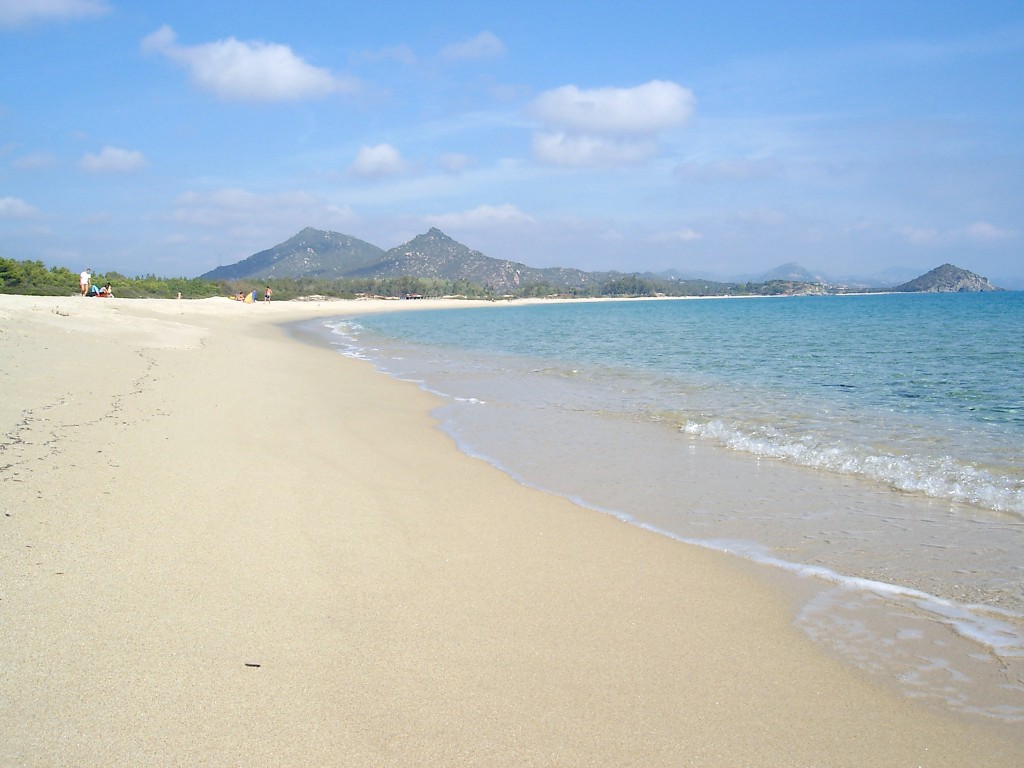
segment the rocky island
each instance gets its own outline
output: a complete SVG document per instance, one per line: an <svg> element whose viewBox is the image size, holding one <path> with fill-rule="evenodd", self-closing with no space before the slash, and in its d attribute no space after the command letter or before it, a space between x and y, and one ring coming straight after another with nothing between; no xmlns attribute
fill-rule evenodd
<svg viewBox="0 0 1024 768"><path fill-rule="evenodd" d="M947 263L892 289L897 292L924 292L937 293L960 292L980 292L999 291L1003 289L996 287L986 278L971 272Z"/></svg>

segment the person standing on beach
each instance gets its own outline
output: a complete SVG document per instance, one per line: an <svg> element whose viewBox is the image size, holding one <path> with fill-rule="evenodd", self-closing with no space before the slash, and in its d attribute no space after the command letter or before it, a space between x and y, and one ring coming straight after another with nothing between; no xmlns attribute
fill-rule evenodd
<svg viewBox="0 0 1024 768"><path fill-rule="evenodd" d="M265 303L269 302L271 300L272 292L270 286L266 286L265 291L264 299Z"/></svg>
<svg viewBox="0 0 1024 768"><path fill-rule="evenodd" d="M86 296L89 290L91 282L91 268L86 268L80 275L80 291L82 296Z"/></svg>

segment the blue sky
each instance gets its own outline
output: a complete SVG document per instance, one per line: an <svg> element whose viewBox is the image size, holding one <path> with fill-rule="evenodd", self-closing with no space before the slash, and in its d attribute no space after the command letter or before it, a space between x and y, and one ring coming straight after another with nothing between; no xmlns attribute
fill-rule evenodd
<svg viewBox="0 0 1024 768"><path fill-rule="evenodd" d="M88 0L0 0L0 256L133 275L194 276L273 246L307 226L339 231L390 249L435 225L470 248L530 265L637 271L675 269L687 275L752 276L791 260L829 276L865 275L896 267L923 272L948 261L1014 287L1024 287L1024 4L1005 2L827 2L577 2L504 4L472 2L293 3Z"/></svg>

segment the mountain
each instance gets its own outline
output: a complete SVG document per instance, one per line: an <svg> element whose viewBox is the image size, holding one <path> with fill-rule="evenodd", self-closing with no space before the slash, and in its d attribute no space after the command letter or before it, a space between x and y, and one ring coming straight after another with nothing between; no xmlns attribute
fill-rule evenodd
<svg viewBox="0 0 1024 768"><path fill-rule="evenodd" d="M348 275L352 277L374 277L383 278L407 275L456 281L462 280L501 291L510 291L527 284L548 284L561 289L583 287L597 283L602 276L574 269L562 268L532 268L518 262L491 258L454 240L436 228L431 228L428 232L386 252L380 262Z"/></svg>
<svg viewBox="0 0 1024 768"><path fill-rule="evenodd" d="M919 277L897 286L891 290L898 292L971 292L994 291L1003 290L989 283L987 278L981 276L950 264L945 264Z"/></svg>
<svg viewBox="0 0 1024 768"><path fill-rule="evenodd" d="M766 282L776 280L791 281L807 283L829 283L827 279L819 275L815 275L797 263L791 262L779 266L765 273L758 278L760 282Z"/></svg>
<svg viewBox="0 0 1024 768"><path fill-rule="evenodd" d="M285 242L228 266L221 266L202 275L202 279L225 280L311 277L327 279L346 278L383 278L407 276L469 282L501 291L511 291L525 284L548 284L557 289L581 288L602 282L604 273L590 273L568 268L532 268L517 262L495 259L462 245L436 228L388 251L350 236L339 233L306 228Z"/></svg>
<svg viewBox="0 0 1024 768"><path fill-rule="evenodd" d="M456 241L435 228L387 251L351 236L335 232L306 228L286 241L231 265L220 266L199 277L210 280L267 280L275 278L369 278L374 279L403 277L430 278L478 285L497 293L511 293L524 286L543 286L553 292L565 292L632 280L668 281L677 295L681 285L694 295L725 294L734 291L735 282L714 282L684 278L675 270L657 275L649 273L589 272L568 268L533 268L519 262L491 258ZM881 290L909 292L998 291L986 278L947 264L907 282ZM790 292L843 292L867 289L869 285L843 284L812 273L796 263L786 263L752 280L764 283L791 283Z"/></svg>
<svg viewBox="0 0 1024 768"><path fill-rule="evenodd" d="M217 280L258 279L306 277L333 279L344 277L378 262L384 257L385 251L379 247L350 236L334 232L305 228L290 239L271 248L260 252L232 265L218 267L200 276L204 279Z"/></svg>

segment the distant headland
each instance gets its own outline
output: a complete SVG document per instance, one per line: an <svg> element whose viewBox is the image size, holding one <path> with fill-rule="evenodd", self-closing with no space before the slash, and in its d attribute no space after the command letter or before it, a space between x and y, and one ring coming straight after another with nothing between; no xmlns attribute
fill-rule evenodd
<svg viewBox="0 0 1024 768"><path fill-rule="evenodd" d="M996 291L1003 290L991 284L988 279L950 264L944 264L923 275L896 287L892 290L899 292L975 292Z"/></svg>

